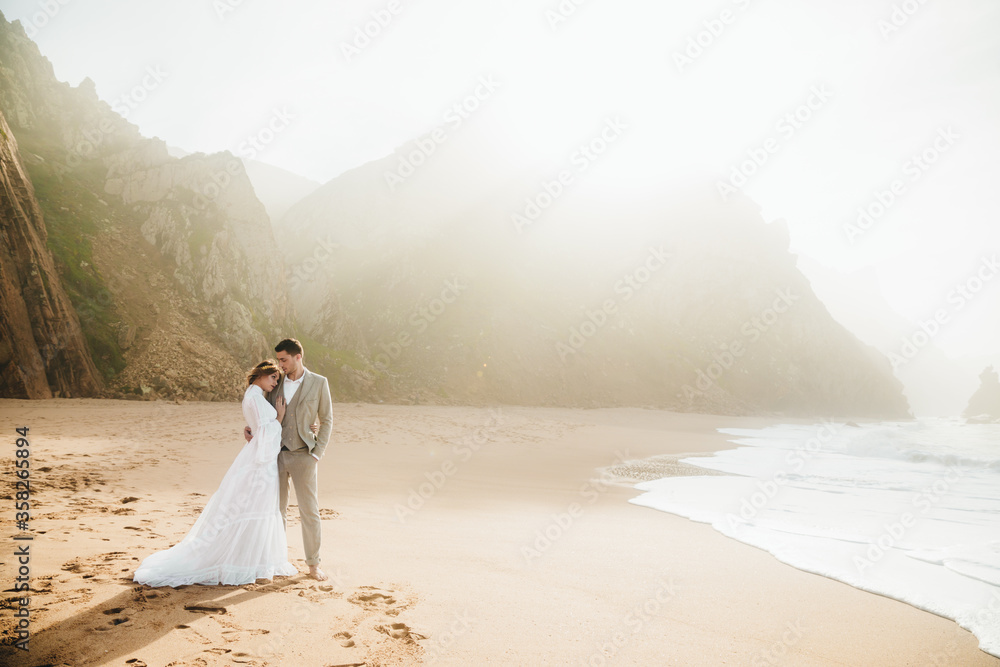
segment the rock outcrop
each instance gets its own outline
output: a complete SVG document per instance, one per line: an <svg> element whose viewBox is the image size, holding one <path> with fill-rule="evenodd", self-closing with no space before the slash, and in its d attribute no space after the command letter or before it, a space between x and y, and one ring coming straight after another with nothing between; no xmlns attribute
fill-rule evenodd
<svg viewBox="0 0 1000 667"><path fill-rule="evenodd" d="M273 342L269 342L288 320L284 269L266 212L254 193L241 161L228 153L206 156L198 153L178 160L167 155L166 145L156 140L145 142L134 150L117 153L110 157L104 192L121 199L142 222L140 228L143 238L174 264L173 278L185 293L209 309L208 324L231 352L240 358L253 359L268 355Z"/></svg>
<svg viewBox="0 0 1000 667"><path fill-rule="evenodd" d="M983 423L1000 421L1000 376L991 365L980 376L981 386L971 398L964 414L971 422Z"/></svg>
<svg viewBox="0 0 1000 667"><path fill-rule="evenodd" d="M48 232L48 245L68 297L81 317L87 355L107 381L109 395L148 398L240 398L243 370L272 353L275 341L296 331L286 296L285 273L266 211L257 199L241 162L228 153L170 158L162 141L142 137L137 129L97 96L93 82L85 79L77 88L57 81L50 65L18 25L0 19L0 110L6 114L26 160L26 180L33 182ZM68 375L76 376L82 372L65 361ZM197 353L182 352L181 342ZM95 395L93 385L82 393Z"/></svg>

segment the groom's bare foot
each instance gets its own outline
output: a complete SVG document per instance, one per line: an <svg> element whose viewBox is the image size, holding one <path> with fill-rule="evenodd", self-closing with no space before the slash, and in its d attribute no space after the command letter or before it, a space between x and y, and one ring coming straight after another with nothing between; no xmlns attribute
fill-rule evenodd
<svg viewBox="0 0 1000 667"><path fill-rule="evenodd" d="M328 579L328 575L326 575L317 565L312 565L309 569L309 576L319 581L324 581Z"/></svg>

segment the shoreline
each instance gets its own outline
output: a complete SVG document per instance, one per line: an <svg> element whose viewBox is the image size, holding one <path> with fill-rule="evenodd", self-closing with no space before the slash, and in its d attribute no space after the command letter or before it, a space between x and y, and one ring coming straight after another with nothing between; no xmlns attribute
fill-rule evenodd
<svg viewBox="0 0 1000 667"><path fill-rule="evenodd" d="M234 403L174 403L104 399L0 400L0 422L9 433L23 422L31 428L37 507L32 574L32 659L15 654L13 664L35 664L67 645L88 664L119 664L131 658L152 665L199 659L208 664L281 664L265 655L268 646L299 666L367 662L397 664L715 664L767 660L799 665L927 664L929 655L966 665L999 665L1000 661L980 651L975 638L948 619L780 563L768 553L719 534L710 526L628 503L642 491L608 482L599 471L621 459L676 458L734 448L717 428L754 428L779 423L813 423L803 419L702 415L633 408L566 408L438 406L334 403L334 435L319 470L320 507L323 513L323 567L332 579L321 584L300 576L244 586L144 590L123 579L145 555L180 540L238 451L242 417ZM290 559L304 573L299 526L293 505L289 512ZM226 613L194 611L183 607L226 608ZM11 557L0 559L6 578L11 571Z"/></svg>

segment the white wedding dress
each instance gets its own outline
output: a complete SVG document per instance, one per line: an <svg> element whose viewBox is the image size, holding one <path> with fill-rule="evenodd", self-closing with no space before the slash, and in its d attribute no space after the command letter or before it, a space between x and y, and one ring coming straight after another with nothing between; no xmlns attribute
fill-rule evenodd
<svg viewBox="0 0 1000 667"><path fill-rule="evenodd" d="M145 558L135 572L134 581L152 586L179 586L193 584L216 585L239 585L273 577L294 575L299 572L287 559L287 539L279 507L277 457L280 449L281 425L277 422L275 409L267 401L260 386L251 384L245 392L242 404L243 414L254 435L244 446L225 475L216 493L211 496L194 525L180 543Z"/></svg>

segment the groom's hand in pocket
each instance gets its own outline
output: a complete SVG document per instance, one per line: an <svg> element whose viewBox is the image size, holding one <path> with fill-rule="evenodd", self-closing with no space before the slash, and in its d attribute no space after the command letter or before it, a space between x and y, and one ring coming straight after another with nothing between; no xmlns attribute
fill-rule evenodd
<svg viewBox="0 0 1000 667"><path fill-rule="evenodd" d="M315 439L315 438L318 433L319 427L319 423L314 423L310 425L310 429ZM319 459L314 453L310 452L310 456L318 463Z"/></svg>

